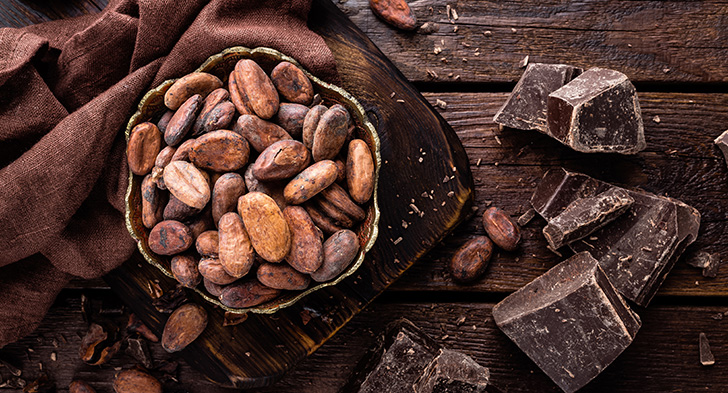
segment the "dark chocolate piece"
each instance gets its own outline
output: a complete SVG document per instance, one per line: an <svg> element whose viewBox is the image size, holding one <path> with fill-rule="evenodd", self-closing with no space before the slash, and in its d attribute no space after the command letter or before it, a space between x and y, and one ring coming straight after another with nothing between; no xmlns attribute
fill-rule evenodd
<svg viewBox="0 0 728 393"><path fill-rule="evenodd" d="M535 217L536 213L535 209L531 208L529 208L526 212L521 215L517 220L517 224L521 227L525 226L526 225Z"/></svg>
<svg viewBox="0 0 728 393"><path fill-rule="evenodd" d="M713 278L717 276L718 270L720 266L721 262L719 254L715 253L711 254L705 251L701 251L696 254L686 261L686 263L694 267L702 269L702 276L707 277Z"/></svg>
<svg viewBox="0 0 728 393"><path fill-rule="evenodd" d="M543 233L552 249L556 250L565 245L581 239L614 220L628 209L634 203L634 199L621 188L614 187L593 197L578 199L569 204L559 215L550 220L544 229Z"/></svg>
<svg viewBox="0 0 728 393"><path fill-rule="evenodd" d="M699 343L700 363L704 366L709 366L714 365L715 361L714 356L712 353L706 334L701 332L699 336Z"/></svg>
<svg viewBox="0 0 728 393"><path fill-rule="evenodd" d="M493 308L492 315L498 327L517 345L564 391L568 393L578 390L594 378L630 345L641 324L639 316L633 312L611 284L595 259L587 252L581 252L564 261L522 288L507 297Z"/></svg>
<svg viewBox="0 0 728 393"><path fill-rule="evenodd" d="M612 152L624 154L634 154L646 148L642 118L636 90L625 74L617 71L593 67L549 95L547 102L547 112L548 134L576 151L585 152Z"/></svg>
<svg viewBox="0 0 728 393"><path fill-rule="evenodd" d="M476 362L470 357L459 352L446 349L442 349L439 354L427 367L414 386L414 393L481 393L485 392L488 385L490 375L489 370Z"/></svg>
<svg viewBox="0 0 728 393"><path fill-rule="evenodd" d="M717 277L718 270L721 263L720 256L716 253L711 254L707 264L703 270L701 274L705 277L713 278Z"/></svg>
<svg viewBox="0 0 728 393"><path fill-rule="evenodd" d="M547 64L533 63L528 65L522 76L507 100L494 117L494 122L508 127L525 130L535 129L547 134L547 101L548 95L570 81L583 70L572 66L560 64Z"/></svg>
<svg viewBox="0 0 728 393"><path fill-rule="evenodd" d="M401 319L389 325L384 335L379 338L377 345L366 354L356 367L349 380L340 392L378 393L385 392L413 392L413 385L420 376L425 368L437 355L441 346L406 319Z"/></svg>
<svg viewBox="0 0 728 393"><path fill-rule="evenodd" d="M635 190L624 190L636 201L627 211L609 224L591 234L589 240L582 239L569 245L575 252L588 251L598 260L601 267L617 290L624 296L642 306L646 307L685 248L697 238L701 215L697 210L677 200ZM567 171L560 168L549 171L544 177L531 199L531 203L538 213L548 221L559 215L569 204L578 199L592 197L610 189L613 185L594 179L586 175Z"/></svg>
<svg viewBox="0 0 728 393"><path fill-rule="evenodd" d="M728 130L726 130L719 136L714 140L714 143L719 147L723 154L727 165L728 163Z"/></svg>

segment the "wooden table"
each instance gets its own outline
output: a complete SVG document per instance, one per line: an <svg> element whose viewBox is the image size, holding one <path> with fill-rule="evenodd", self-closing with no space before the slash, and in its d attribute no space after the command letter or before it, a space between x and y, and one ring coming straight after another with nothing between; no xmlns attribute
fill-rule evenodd
<svg viewBox="0 0 728 393"><path fill-rule="evenodd" d="M528 209L528 200L539 179L549 168L561 166L607 180L675 197L699 209L703 216L699 238L678 263L648 309L637 309L644 323L634 343L610 367L582 391L589 392L667 392L728 391L728 268L722 266L716 278L706 278L683 261L700 250L719 254L728 261L728 169L712 140L728 127L728 1L685 1L657 2L620 0L575 2L553 1L419 1L411 3L421 23L430 22L436 32L398 33L373 16L364 0L340 0L338 5L408 77L433 105L440 99L448 105L439 111L457 132L469 156L476 187L476 205L482 209L492 203L516 216ZM497 252L486 275L472 286L455 285L444 268L454 250L470 238L484 233L478 216L465 223L308 359L302 362L278 384L259 392L336 392L364 352L388 322L406 316L446 346L465 352L491 370L493 382L506 392L558 392L558 388L493 325L491 306L561 261L559 257L547 250L540 231L545 222L537 218L523 228L523 246L515 253ZM612 68L626 73L638 88L648 148L633 158L578 154L537 132L501 130L491 120L524 70L518 65L528 55L530 62L564 62L586 68L596 66ZM0 350L0 358L13 360L23 371L23 379L32 380L40 374L39 362L62 393L73 377L87 380L100 392L110 392L114 373L135 363L129 355L119 354L109 363L98 368L86 365L78 357L79 337L88 329L81 312L81 295L102 301L105 314L113 316L121 312L121 302L99 281L76 281L63 291L39 329L31 336ZM101 10L107 1L40 2L1 0L0 26L17 27ZM177 382L166 381L167 391L224 392L182 361ZM717 362L713 367L702 367L698 360L698 335L706 332ZM154 361L175 360L156 344L151 346ZM457 10L458 20L448 19L446 4ZM8 370L0 367L0 375L7 380Z"/></svg>

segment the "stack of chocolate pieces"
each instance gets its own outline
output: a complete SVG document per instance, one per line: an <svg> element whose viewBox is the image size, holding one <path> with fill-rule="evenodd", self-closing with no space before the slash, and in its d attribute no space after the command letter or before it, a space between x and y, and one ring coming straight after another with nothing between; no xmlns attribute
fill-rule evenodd
<svg viewBox="0 0 728 393"><path fill-rule="evenodd" d="M565 392L574 392L588 383L613 361L632 341L641 324L639 316L629 308L623 297L640 306L647 306L685 248L697 238L701 215L697 210L677 200L640 191L621 188L592 178L560 168L549 171L544 177L531 199L532 206L548 223L543 232L553 250L566 245L577 253L494 306L493 314L496 324L510 338Z"/></svg>
<svg viewBox="0 0 728 393"><path fill-rule="evenodd" d="M488 369L480 365L468 356L462 353L444 348L409 321L404 318L390 324L375 346L368 351L353 371L347 383L339 392L378 393L384 392L437 393L495 393L499 391L489 384L490 373Z"/></svg>
<svg viewBox="0 0 728 393"><path fill-rule="evenodd" d="M622 72L601 68L592 68L583 73L580 68L559 64L545 64L535 63L529 65L506 102L493 118L495 122L507 127L527 130L534 129L546 134L577 151L590 153L599 152L612 152L624 154L634 154L646 148L641 112L635 88L626 76Z"/></svg>

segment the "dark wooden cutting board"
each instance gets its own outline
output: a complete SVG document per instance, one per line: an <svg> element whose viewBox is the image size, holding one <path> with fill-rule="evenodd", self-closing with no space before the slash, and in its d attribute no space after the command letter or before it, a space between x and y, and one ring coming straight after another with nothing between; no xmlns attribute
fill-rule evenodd
<svg viewBox="0 0 728 393"><path fill-rule="evenodd" d="M207 308L210 321L206 330L195 342L180 353L186 361L203 372L210 379L222 385L246 388L270 385L321 345L457 226L471 210L474 189L467 156L454 131L369 39L329 0L314 0L309 22L310 27L323 37L335 56L341 80L339 84L360 101L377 130L381 141L382 164L379 183L379 203L381 214L378 240L357 272L339 284L311 294L293 306L271 315L253 315L237 326L223 327L223 312L199 299L194 299ZM165 292L175 289L175 283L149 264L137 253L122 266L104 277L110 286L153 331L160 335L167 317L153 306L150 289L158 285ZM314 318L304 324L302 312Z"/></svg>

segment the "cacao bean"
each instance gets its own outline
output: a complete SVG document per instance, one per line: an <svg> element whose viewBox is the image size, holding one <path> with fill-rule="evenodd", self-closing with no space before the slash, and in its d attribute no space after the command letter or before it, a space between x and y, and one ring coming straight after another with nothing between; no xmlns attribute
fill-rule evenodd
<svg viewBox="0 0 728 393"><path fill-rule="evenodd" d="M257 270L257 279L264 285L271 288L285 290L305 290L309 285L311 280L308 276L301 273L286 264L280 264L264 263Z"/></svg>
<svg viewBox="0 0 728 393"><path fill-rule="evenodd" d="M178 352L186 347L199 337L206 328L208 320L207 313L200 305L189 303L180 307L171 314L164 327L161 343L163 348L168 352Z"/></svg>
<svg viewBox="0 0 728 393"><path fill-rule="evenodd" d="M315 272L311 274L311 278L318 282L323 282L331 280L338 276L350 265L357 255L360 247L358 237L352 230L344 229L335 233L324 242L324 256L322 265Z"/></svg>
<svg viewBox="0 0 728 393"><path fill-rule="evenodd" d="M116 393L161 393L163 392L161 383L156 379L147 373L137 369L129 369L121 372L117 375L113 383L113 388Z"/></svg>
<svg viewBox="0 0 728 393"><path fill-rule="evenodd" d="M193 130L192 136L195 137L209 132L223 129L227 129L232 122L236 112L234 105L229 101L225 101L220 103L205 115L200 114Z"/></svg>
<svg viewBox="0 0 728 393"><path fill-rule="evenodd" d="M221 294L224 287L224 286L216 284L206 278L203 278L203 284L208 293L215 297L219 297Z"/></svg>
<svg viewBox="0 0 728 393"><path fill-rule="evenodd" d="M216 226L223 214L235 211L238 198L246 192L245 181L238 173L225 173L215 182L212 194L212 212L213 220Z"/></svg>
<svg viewBox="0 0 728 393"><path fill-rule="evenodd" d="M186 250L192 245L193 241L192 235L189 228L181 222L170 220L160 222L152 228L149 235L148 242L151 251L160 255L172 255L180 253Z"/></svg>
<svg viewBox="0 0 728 393"><path fill-rule="evenodd" d="M289 252L285 259L291 267L302 273L311 273L315 271L320 267L323 260L323 235L321 231L314 223L305 209L299 206L288 206L283 210L283 214L286 221L291 232L291 247Z"/></svg>
<svg viewBox="0 0 728 393"><path fill-rule="evenodd" d="M313 147L314 134L316 130L322 115L329 109L323 105L316 105L310 109L306 116L304 120L302 131L302 140L304 144L307 148L312 149Z"/></svg>
<svg viewBox="0 0 728 393"><path fill-rule="evenodd" d="M252 307L274 299L280 295L281 291L277 289L267 287L255 280L243 281L225 287L219 297L222 304L232 308L243 308Z"/></svg>
<svg viewBox="0 0 728 393"><path fill-rule="evenodd" d="M165 167L163 176L165 184L171 194L178 198L182 202L187 205L199 209L203 209L210 199L211 194L209 185L207 180L203 173L193 165L184 161L172 161Z"/></svg>
<svg viewBox="0 0 728 393"><path fill-rule="evenodd" d="M337 167L337 176L335 181L338 183L342 182L346 180L346 165L341 159L340 159L333 160Z"/></svg>
<svg viewBox="0 0 728 393"><path fill-rule="evenodd" d="M324 198L318 196L314 200L322 213L333 220L336 225L346 228L350 228L354 226L354 221L348 216L340 210L333 206L334 205Z"/></svg>
<svg viewBox="0 0 728 393"><path fill-rule="evenodd" d="M134 174L142 176L148 174L153 168L157 154L160 152L162 143L162 135L155 124L148 122L137 124L131 131L126 150L128 164L130 169Z"/></svg>
<svg viewBox="0 0 728 393"><path fill-rule="evenodd" d="M370 150L366 143L360 139L355 139L350 142L348 151L346 172L347 176L347 183L350 195L354 201L361 204L366 203L371 197L374 187L374 182L375 168L373 158Z"/></svg>
<svg viewBox="0 0 728 393"><path fill-rule="evenodd" d="M170 264L170 269L175 279L184 286L190 288L194 288L201 282L202 278L197 267L198 262L193 256L186 254L177 255L172 258Z"/></svg>
<svg viewBox="0 0 728 393"><path fill-rule="evenodd" d="M165 106L172 110L177 110L186 101L192 96L197 95L204 97L214 90L223 87L222 81L212 74L199 72L195 72L184 76L176 81L166 92L164 98Z"/></svg>
<svg viewBox="0 0 728 393"><path fill-rule="evenodd" d="M169 122L174 114L174 111L170 110L167 110L160 118L158 122L157 123L157 127L163 135Z"/></svg>
<svg viewBox="0 0 728 393"><path fill-rule="evenodd" d="M282 61L271 71L271 79L281 96L291 102L306 105L310 104L313 99L314 93L312 83L303 71L290 62Z"/></svg>
<svg viewBox="0 0 728 393"><path fill-rule="evenodd" d="M310 215L311 219L319 229L323 231L323 233L329 236L343 229L334 223L332 219L323 214L317 206L310 202L303 205L306 211Z"/></svg>
<svg viewBox="0 0 728 393"><path fill-rule="evenodd" d="M301 172L288 183L284 190L284 196L288 204L300 204L310 199L323 190L333 184L336 179L337 171L335 163L329 160L324 160L315 163Z"/></svg>
<svg viewBox="0 0 728 393"><path fill-rule="evenodd" d="M241 168L247 164L249 155L249 148L248 143L243 137L236 133L225 130L217 130L198 137L189 154L190 160L198 167L208 169L219 172L233 171Z"/></svg>
<svg viewBox="0 0 728 393"><path fill-rule="evenodd" d="M164 168L168 163L172 161L172 158L176 152L177 148L170 146L166 146L159 152L155 159L155 164L154 162L155 167Z"/></svg>
<svg viewBox="0 0 728 393"><path fill-rule="evenodd" d="M227 285L237 280L238 278L232 276L227 273L220 262L218 258L205 257L201 259L198 265L198 269L201 275L207 280L218 285Z"/></svg>
<svg viewBox="0 0 728 393"><path fill-rule="evenodd" d="M307 167L310 162L310 154L307 148L300 142L293 140L282 140L272 144L262 152L256 160L252 167L252 173L254 177L262 181L271 181L287 179L297 174Z"/></svg>
<svg viewBox="0 0 728 393"><path fill-rule="evenodd" d="M230 94L230 98L237 110L240 115L253 115L254 113L250 106L249 101L242 88L239 87L235 78L235 71L229 74L228 87Z"/></svg>
<svg viewBox="0 0 728 393"><path fill-rule="evenodd" d="M248 59L240 59L236 65L234 70L237 86L244 92L248 99L251 107L258 117L265 119L269 119L275 115L278 110L279 102L278 92L270 79L262 69L255 61Z"/></svg>
<svg viewBox="0 0 728 393"><path fill-rule="evenodd" d="M451 276L457 281L464 283L468 283L476 280L482 276L489 264L493 251L493 242L486 236L479 236L468 241L455 252L448 265Z"/></svg>
<svg viewBox="0 0 728 393"><path fill-rule="evenodd" d="M243 136L257 152L261 152L274 143L281 140L288 140L293 138L282 128L271 122L266 121L254 115L241 115L236 122L233 131Z"/></svg>
<svg viewBox="0 0 728 393"><path fill-rule="evenodd" d="M219 253L219 235L218 231L214 230L209 230L202 233L197 237L196 242L196 249L199 254L204 257L217 257Z"/></svg>
<svg viewBox="0 0 728 393"><path fill-rule="evenodd" d="M229 102L230 96L229 91L223 88L218 88L210 93L203 101L202 107L200 111L196 121L193 127L193 135L197 135L202 134L200 131L201 123L202 119L211 111L222 102Z"/></svg>
<svg viewBox="0 0 728 393"><path fill-rule="evenodd" d="M407 3L406 0L370 0L369 2L370 6L374 13L387 23L399 29L407 31L414 30L417 23L416 17Z"/></svg>
<svg viewBox="0 0 728 393"><path fill-rule="evenodd" d="M274 121L290 134L293 138L301 138L305 118L310 109L306 106L292 103L281 103L277 114Z"/></svg>
<svg viewBox="0 0 728 393"><path fill-rule="evenodd" d="M227 273L234 277L243 277L248 273L254 262L254 252L250 238L241 218L236 212L230 212L225 214L221 217L218 225L219 243L219 261Z"/></svg>
<svg viewBox="0 0 728 393"><path fill-rule="evenodd" d="M92 388L89 384L83 381L77 380L73 380L69 385L69 393L96 393L96 390Z"/></svg>
<svg viewBox="0 0 728 393"><path fill-rule="evenodd" d="M366 217L366 212L360 207L352 201L349 195L342 187L335 183L321 192L320 197L329 202L334 207L345 214L356 222L364 220Z"/></svg>
<svg viewBox="0 0 728 393"><path fill-rule="evenodd" d="M347 110L339 104L335 104L322 115L319 121L313 136L312 154L314 161L329 160L335 158L341 149L347 138L350 116Z"/></svg>
<svg viewBox="0 0 728 393"><path fill-rule="evenodd" d="M284 259L290 249L291 241L290 231L279 207L271 197L259 192L250 192L238 198L238 211L243 221L253 247L259 256L269 262L279 262Z"/></svg>
<svg viewBox="0 0 728 393"><path fill-rule="evenodd" d="M178 146L172 157L170 161L189 161L189 154L197 139L187 139Z"/></svg>
<svg viewBox="0 0 728 393"><path fill-rule="evenodd" d="M164 209L163 214L163 220L170 220L183 221L201 212L201 210L190 206L182 202L177 198L173 195L170 195L169 200Z"/></svg>
<svg viewBox="0 0 728 393"><path fill-rule="evenodd" d="M141 184L142 202L142 219L143 225L147 228L152 228L159 222L163 220L162 194L158 188L151 174L145 176Z"/></svg>
<svg viewBox="0 0 728 393"><path fill-rule="evenodd" d="M490 207L483 213L483 223L485 231L493 242L499 247L507 251L513 251L517 248L521 238L520 229L507 213L501 209L496 207Z"/></svg>
<svg viewBox="0 0 728 393"><path fill-rule="evenodd" d="M192 96L179 107L168 124L164 134L164 139L168 146L175 146L179 145L191 130L202 104L202 96L198 94Z"/></svg>

